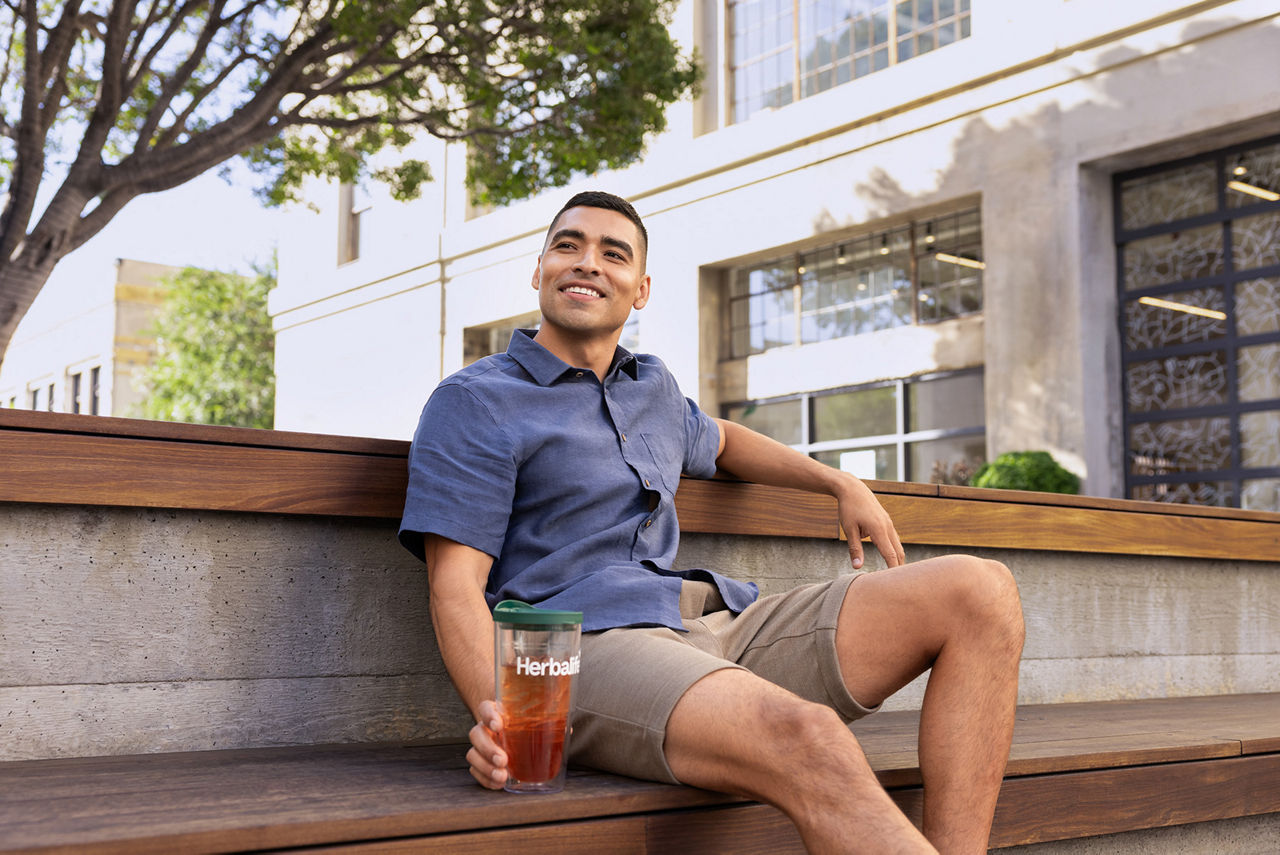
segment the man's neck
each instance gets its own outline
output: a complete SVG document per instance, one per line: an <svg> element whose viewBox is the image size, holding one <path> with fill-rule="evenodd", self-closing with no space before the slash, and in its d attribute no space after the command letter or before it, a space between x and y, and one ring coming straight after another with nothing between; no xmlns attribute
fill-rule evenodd
<svg viewBox="0 0 1280 855"><path fill-rule="evenodd" d="M594 336L579 338L567 336L562 332L543 325L532 339L568 365L592 370L602 383L612 364L621 333L620 329L609 337Z"/></svg>

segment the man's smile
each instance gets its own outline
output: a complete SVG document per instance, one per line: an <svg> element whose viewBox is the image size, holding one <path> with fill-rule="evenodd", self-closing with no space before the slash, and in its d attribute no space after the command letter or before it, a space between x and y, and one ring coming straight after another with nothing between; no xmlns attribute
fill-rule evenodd
<svg viewBox="0 0 1280 855"><path fill-rule="evenodd" d="M603 298L604 294L600 290L590 286L574 284L566 287L561 290L565 293L578 294L591 297Z"/></svg>

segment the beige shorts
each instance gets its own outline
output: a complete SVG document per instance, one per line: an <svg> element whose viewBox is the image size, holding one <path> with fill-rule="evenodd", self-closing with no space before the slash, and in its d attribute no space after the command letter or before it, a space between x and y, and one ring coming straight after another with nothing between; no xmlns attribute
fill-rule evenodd
<svg viewBox="0 0 1280 855"><path fill-rule="evenodd" d="M683 633L666 628L625 628L585 634L582 640L582 667L577 686L577 703L570 743L572 763L635 777L679 784L666 762L663 747L667 721L678 700L699 679L719 669L741 667L806 699L833 708L848 722L874 711L857 703L845 688L835 648L836 621L847 590L858 573L759 599L737 616L727 610L712 583L684 581L679 608L688 631Z"/></svg>

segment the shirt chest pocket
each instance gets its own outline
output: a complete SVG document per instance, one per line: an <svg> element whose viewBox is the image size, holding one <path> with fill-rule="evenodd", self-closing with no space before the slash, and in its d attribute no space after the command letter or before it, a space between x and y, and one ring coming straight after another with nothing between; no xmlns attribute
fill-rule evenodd
<svg viewBox="0 0 1280 855"><path fill-rule="evenodd" d="M642 464L650 464L652 468L648 471L641 471L642 478L652 480L655 475L670 494L674 494L678 487L683 466L684 452L683 446L672 437L656 434L641 434L642 443L649 458ZM648 484L649 489L657 489L657 484ZM648 469L649 465L640 465L641 470Z"/></svg>

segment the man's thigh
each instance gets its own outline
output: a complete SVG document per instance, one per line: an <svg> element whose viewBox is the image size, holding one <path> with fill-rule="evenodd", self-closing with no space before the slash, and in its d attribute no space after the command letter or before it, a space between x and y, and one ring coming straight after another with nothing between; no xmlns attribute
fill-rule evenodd
<svg viewBox="0 0 1280 855"><path fill-rule="evenodd" d="M672 710L689 689L709 674L724 669L746 670L800 698L831 707L847 722L872 711L856 702L846 689L836 649L837 623L852 575L827 582L804 586L759 600L738 616L722 609L702 615L684 613L686 633L662 628L615 630L584 635L571 752L572 762L643 778L676 782L663 752L666 729ZM702 603L698 583L685 583L697 595L681 599Z"/></svg>

